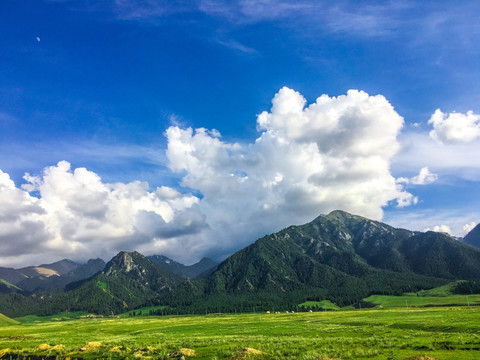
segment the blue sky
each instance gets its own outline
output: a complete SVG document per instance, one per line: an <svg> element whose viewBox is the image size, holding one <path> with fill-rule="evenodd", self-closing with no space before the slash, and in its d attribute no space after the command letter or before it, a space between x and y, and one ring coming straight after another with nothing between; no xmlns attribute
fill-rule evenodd
<svg viewBox="0 0 480 360"><path fill-rule="evenodd" d="M62 257L85 259L97 253L107 258L120 249L138 249L148 253L164 253L187 263L206 255L221 258L253 241L257 237L294 223L305 222L337 207L418 231L443 225L462 237L465 225L479 222L480 138L480 28L477 19L480 9L477 1L392 1L340 2L251 0L233 1L9 1L0 2L0 166L5 184L0 189L0 220L8 224L0 237L0 247L7 255L3 265ZM312 111L317 117L302 128L303 115L285 117L271 107L277 93L278 109L305 99L306 108L324 93L332 100L328 108ZM372 106L369 117L353 135L340 122L351 117L355 128L354 112ZM328 146L328 139L353 139L358 133L366 136L344 147L364 151L363 156ZM340 121L332 134L320 132L322 115L340 113ZM384 98L373 103L352 94L346 95L350 88ZM356 173L331 170L369 163ZM128 224L120 230L112 214L123 214ZM381 106L387 117L404 117L384 123L375 107ZM275 157L281 154L292 163L289 173ZM262 125L256 117L265 111L272 116ZM279 138L297 145L280 150ZM371 144L385 137L387 142L363 149L364 142ZM307 165L314 159L324 165L312 170ZM129 201L127 205L119 201L120 187ZM348 112L334 97L345 96ZM312 155L307 148L314 143L321 151ZM227 182L231 174L237 181L235 187ZM238 227L228 228L229 221L238 221ZM86 209L95 202L105 207ZM38 236L24 234L34 228ZM188 128L205 130L188 134ZM22 238L26 246L20 246L16 239ZM370 194L372 186L382 190ZM407 202L399 207L399 197ZM131 214L119 206L135 210Z"/></svg>

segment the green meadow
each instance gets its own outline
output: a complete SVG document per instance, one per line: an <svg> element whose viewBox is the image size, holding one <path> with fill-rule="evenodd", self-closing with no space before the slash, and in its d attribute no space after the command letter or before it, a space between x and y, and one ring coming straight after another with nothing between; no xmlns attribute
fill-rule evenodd
<svg viewBox="0 0 480 360"><path fill-rule="evenodd" d="M144 316L111 318L85 317L72 319L64 315L46 319L36 318L19 318L20 324L8 321L0 325L0 354L6 359L34 355L39 357L82 359L148 359L282 359L322 359L326 358L347 359L406 359L421 355L443 360L480 359L480 307L429 307L425 308L405 308L328 311L294 313L220 314L180 316Z"/></svg>

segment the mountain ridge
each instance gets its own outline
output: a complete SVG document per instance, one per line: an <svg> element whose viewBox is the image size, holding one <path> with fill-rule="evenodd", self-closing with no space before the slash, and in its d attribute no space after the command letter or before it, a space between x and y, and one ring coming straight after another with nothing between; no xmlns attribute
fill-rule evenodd
<svg viewBox="0 0 480 360"><path fill-rule="evenodd" d="M395 228L387 224L341 211L334 211L328 214L319 216L307 224L291 226L272 234L263 237L233 254L213 268L205 279L189 280L178 276L138 252L120 252L107 263L102 271L86 279L67 285L64 290L50 291L39 297L34 294L28 297L17 294L8 294L0 297L0 311L8 316L17 315L29 309L39 315L63 311L86 311L104 314L124 312L143 306L164 305L164 311L186 312L223 311L250 311L259 305L280 306L284 308L307 301L329 300L340 306L352 304L372 294L398 295L438 286L456 280L480 280L480 249L458 241L448 235L434 232L418 232ZM164 261L169 258L157 256Z"/></svg>
<svg viewBox="0 0 480 360"><path fill-rule="evenodd" d="M473 246L480 248L480 224L478 224L461 240L466 243Z"/></svg>
<svg viewBox="0 0 480 360"><path fill-rule="evenodd" d="M207 257L204 257L198 262L188 266L175 261L163 255L151 255L146 257L161 266L166 269L174 273L187 279L195 279L205 277L218 263Z"/></svg>

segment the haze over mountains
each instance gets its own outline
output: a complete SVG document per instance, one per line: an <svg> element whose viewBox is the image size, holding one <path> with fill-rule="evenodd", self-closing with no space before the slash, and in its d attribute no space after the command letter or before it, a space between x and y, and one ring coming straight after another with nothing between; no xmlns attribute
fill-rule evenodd
<svg viewBox="0 0 480 360"><path fill-rule="evenodd" d="M343 211L335 211L327 215L322 215L306 225L289 227L274 234L268 235L229 257L218 265L210 259L203 259L197 264L186 266L160 255L146 257L137 252L120 252L106 264L101 260L91 260L82 266L66 260L54 264L38 266L37 270L13 269L0 269L11 281L7 294L0 296L0 312L10 316L18 316L30 313L44 315L64 311L85 311L103 314L118 313L149 305L164 305L171 312L197 312L223 310L251 311L257 306L275 306L287 308L304 301L328 299L339 305L352 304L371 294L396 294L434 287L455 280L480 280L480 249L457 240L446 234L428 231L424 233L394 228L386 224L350 214ZM478 233L478 225L465 239L469 241ZM38 291L44 291L39 297Z"/></svg>

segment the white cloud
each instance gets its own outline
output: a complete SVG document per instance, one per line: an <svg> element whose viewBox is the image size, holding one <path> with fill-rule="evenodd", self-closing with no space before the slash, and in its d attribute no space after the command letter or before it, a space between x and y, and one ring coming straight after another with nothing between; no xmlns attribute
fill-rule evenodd
<svg viewBox="0 0 480 360"><path fill-rule="evenodd" d="M468 233L476 227L477 223L475 222L470 222L472 223L465 224L463 227L464 235L468 234Z"/></svg>
<svg viewBox="0 0 480 360"><path fill-rule="evenodd" d="M418 185L426 185L431 183L437 180L439 176L429 171L428 167L424 167L420 170L419 174L411 178L409 178L401 177L396 180L398 184L399 183Z"/></svg>
<svg viewBox="0 0 480 360"><path fill-rule="evenodd" d="M452 232L449 226L443 224L441 225L437 225L433 227L433 230L431 230L430 228L426 228L422 231L426 232L429 231L439 232L443 233L452 234Z"/></svg>
<svg viewBox="0 0 480 360"><path fill-rule="evenodd" d="M480 137L480 115L475 114L471 111L469 111L465 114L455 112L448 114L444 113L438 108L428 121L428 124L432 125L434 129L430 132L430 136L437 141L444 144L455 143L468 143L473 141Z"/></svg>
<svg viewBox="0 0 480 360"><path fill-rule="evenodd" d="M441 225L434 226L433 231L436 232L441 232L451 234L452 232L449 226L443 224Z"/></svg>
<svg viewBox="0 0 480 360"><path fill-rule="evenodd" d="M197 232L206 227L203 216L198 212L198 198L189 194L182 194L173 188L161 187L149 192L148 184L140 182L105 184L98 175L84 168L78 168L72 171L68 162L62 161L56 165L46 168L40 176L25 175L26 183L19 189L5 172L0 172L0 243L3 264L15 262L17 256L30 254L44 262L48 257L53 260L63 257L82 259L90 257L104 256L108 257L121 250L137 249L143 245L155 249L155 243L159 237L166 239L184 234ZM38 198L29 194L32 192L38 193Z"/></svg>
<svg viewBox="0 0 480 360"><path fill-rule="evenodd" d="M340 209L375 219L382 219L382 207L395 202L399 208L417 203L418 199L404 190L390 173L390 161L400 148L397 137L404 121L382 95L370 96L363 91L351 90L345 95L334 97L323 95L307 108L304 97L294 90L283 88L273 97L271 110L258 114L257 125L260 135L253 143L241 144L224 141L217 130L183 128L171 125L166 131L168 168L181 176L181 185L191 193L183 194L169 186L150 191L147 183L138 182L107 184L95 173L84 168L72 169L66 160L47 168L38 176L25 175L26 184L16 187L7 174L3 173L0 203L1 215L11 217L5 221L0 218L2 252L8 255L2 259L4 264L34 251L44 261L47 253L60 257L84 258L94 256L111 257L116 251L135 249L148 254L162 253L184 262L190 262L203 255L224 256L250 243L260 236L292 224L308 222L320 214ZM428 173L424 176L419 175L417 182L427 181ZM26 244L20 248L15 242L18 237ZM17 226L10 228L3 226L8 223Z"/></svg>

